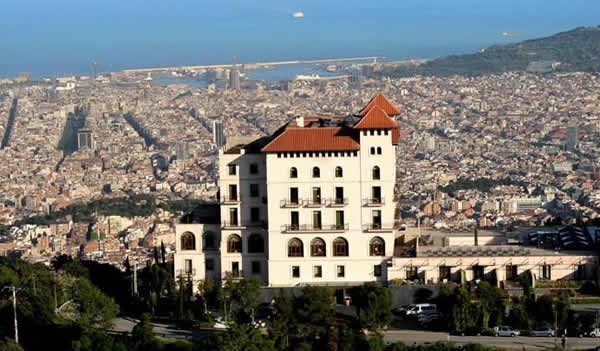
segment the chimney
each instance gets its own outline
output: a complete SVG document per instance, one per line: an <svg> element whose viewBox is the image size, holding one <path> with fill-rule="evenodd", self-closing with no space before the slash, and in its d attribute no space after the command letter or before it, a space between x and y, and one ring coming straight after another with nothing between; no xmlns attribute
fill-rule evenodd
<svg viewBox="0 0 600 351"><path fill-rule="evenodd" d="M296 123L297 127L303 128L304 126L304 117L300 116L297 116L296 119Z"/></svg>

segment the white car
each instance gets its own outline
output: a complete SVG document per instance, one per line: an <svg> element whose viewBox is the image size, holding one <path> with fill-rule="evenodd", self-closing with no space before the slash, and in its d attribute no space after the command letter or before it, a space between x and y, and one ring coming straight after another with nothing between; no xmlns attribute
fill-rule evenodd
<svg viewBox="0 0 600 351"><path fill-rule="evenodd" d="M423 313L433 313L437 312L437 305L435 304L424 303L422 304L417 304L409 306L409 307L406 311L406 315L409 316L415 316L419 315Z"/></svg>
<svg viewBox="0 0 600 351"><path fill-rule="evenodd" d="M508 326L502 326L496 331L495 336L514 337L518 336L520 335L520 331Z"/></svg>
<svg viewBox="0 0 600 351"><path fill-rule="evenodd" d="M221 330L227 329L230 327L224 322L222 317L217 317L216 319L215 317L215 322L213 326L214 329L223 329Z"/></svg>
<svg viewBox="0 0 600 351"><path fill-rule="evenodd" d="M600 337L600 329L598 328L594 328L588 333L586 334L590 337L595 338Z"/></svg>

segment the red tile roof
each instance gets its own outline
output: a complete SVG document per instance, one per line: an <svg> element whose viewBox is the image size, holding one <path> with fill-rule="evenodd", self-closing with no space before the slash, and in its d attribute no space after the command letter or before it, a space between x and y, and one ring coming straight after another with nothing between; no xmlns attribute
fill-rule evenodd
<svg viewBox="0 0 600 351"><path fill-rule="evenodd" d="M374 106L355 124L353 128L358 129L371 129L384 128L389 129L398 128L398 123L387 114L382 108L378 106Z"/></svg>
<svg viewBox="0 0 600 351"><path fill-rule="evenodd" d="M387 99L382 93L377 93L358 114L360 116L365 116L373 107L377 106L381 108L386 112L388 116L395 116L400 114L401 110Z"/></svg>
<svg viewBox="0 0 600 351"><path fill-rule="evenodd" d="M344 151L359 150L360 146L352 130L348 128L340 127L323 127L315 128L307 127L301 128L288 126L283 132L262 148L263 152L309 151Z"/></svg>
<svg viewBox="0 0 600 351"><path fill-rule="evenodd" d="M400 138L400 128L398 127L392 129L392 144L397 146Z"/></svg>

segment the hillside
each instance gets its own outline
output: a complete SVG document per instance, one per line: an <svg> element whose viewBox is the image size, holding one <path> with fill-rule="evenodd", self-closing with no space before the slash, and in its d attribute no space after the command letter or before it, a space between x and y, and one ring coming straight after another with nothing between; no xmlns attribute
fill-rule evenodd
<svg viewBox="0 0 600 351"><path fill-rule="evenodd" d="M548 37L529 40L512 44L492 46L478 53L447 56L428 61L417 67L398 67L385 71L384 74L399 77L417 74L429 76L469 75L467 76L514 71L526 71L544 72L551 71L572 72L577 71L596 72L600 71L600 26L596 27L580 27L569 31L558 33Z"/></svg>

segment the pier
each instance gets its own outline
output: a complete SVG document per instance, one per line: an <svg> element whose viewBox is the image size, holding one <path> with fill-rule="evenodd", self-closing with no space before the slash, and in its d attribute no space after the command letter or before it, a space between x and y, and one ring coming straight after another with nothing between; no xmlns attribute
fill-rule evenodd
<svg viewBox="0 0 600 351"><path fill-rule="evenodd" d="M367 56L363 57L339 58L308 60L298 60L278 61L266 62L244 63L244 67L248 69L254 69L267 66L289 65L298 64L318 64L344 62L367 61L381 59L381 56ZM122 70L126 73L138 73L140 74L158 72L184 70L189 70L220 69L229 68L233 67L233 64L213 64L211 65L176 66L172 67L162 67L148 68L130 69Z"/></svg>

